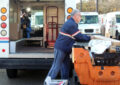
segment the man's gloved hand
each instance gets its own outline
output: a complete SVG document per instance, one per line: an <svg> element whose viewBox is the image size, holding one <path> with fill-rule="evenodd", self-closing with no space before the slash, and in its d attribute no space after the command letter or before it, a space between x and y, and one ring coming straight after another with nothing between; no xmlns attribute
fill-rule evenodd
<svg viewBox="0 0 120 85"><path fill-rule="evenodd" d="M93 35L90 35L91 40L92 39L96 39L97 38Z"/></svg>

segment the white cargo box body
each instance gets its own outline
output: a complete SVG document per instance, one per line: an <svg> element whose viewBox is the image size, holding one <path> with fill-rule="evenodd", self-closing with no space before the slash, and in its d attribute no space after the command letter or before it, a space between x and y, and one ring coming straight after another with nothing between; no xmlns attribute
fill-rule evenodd
<svg viewBox="0 0 120 85"><path fill-rule="evenodd" d="M20 55L17 53L25 53L24 51L26 50L22 49L22 47L20 48L20 52L15 51L19 48L19 45L17 44L24 45L24 44L25 39L22 36L23 29L22 31L21 27L21 9L27 9L25 8L30 7L32 11L33 10L35 9L38 10L38 9L43 10L43 40L42 42L43 44L46 39L46 29L47 27L46 22L46 18L47 12L46 14L47 7L52 6L50 7L54 6L58 8L58 30L60 30L60 29L64 23L67 19L67 17L71 14L67 12L69 7L70 8L75 9L76 7L76 5L75 0L41 0L38 2L35 0L18 0L18 2L16 2L13 0L3 0L5 1L0 1L0 9L5 8L7 10L6 13L0 13L1 16L5 16L8 18L4 21L0 20L0 23L6 23L7 27L3 29L2 27L0 30L0 58L22 58L24 57L20 56L18 57L13 56L14 54L16 55ZM53 11L56 10L52 8L52 10L48 11L48 15L50 14L57 14ZM56 35L56 33L57 32L53 31L53 35ZM20 5L22 2L23 7L20 7ZM38 54L38 50L37 53L34 50L33 54L34 53ZM25 58L30 58L32 57L26 56ZM56 22L56 20L55 18L53 22ZM47 17L50 17L50 20L52 20L51 17L49 16ZM40 59L42 57L38 55ZM33 58L37 58L35 57L33 56ZM51 33L48 34L52 35ZM37 30L32 30L35 31ZM36 16L38 16L37 14ZM52 15L54 16L56 15ZM59 34L59 31L58 32ZM49 59L49 56L48 57Z"/></svg>
<svg viewBox="0 0 120 85"><path fill-rule="evenodd" d="M1 24L0 27L1 25L0 30L0 57L2 57L7 58L9 55L9 0L4 0L0 1L0 17L1 15L0 24ZM4 18L6 17L6 20L2 20L2 16L6 16ZM3 10L4 13L2 13Z"/></svg>
<svg viewBox="0 0 120 85"><path fill-rule="evenodd" d="M1 0L0 3L0 17L1 15L0 22L1 26L0 31L0 68L5 69L9 78L11 78L16 77L18 68L19 69L48 69L50 68L53 61L54 55L54 49L49 48L45 48L45 43L47 34L47 30L48 26L53 32L49 31L50 32L48 37L52 35L54 36L49 38L55 38L55 35L58 35L56 30L54 29L58 29L58 34L60 29L64 23L70 15L70 14L68 11L69 8L73 9L72 10L76 8L76 4L75 1L77 0ZM26 8L31 8L31 15L33 15L38 16L32 21L36 22L40 24L42 23L42 26L36 27L34 28L33 29L31 25L32 33L33 31L35 35L31 37L41 37L43 38L39 39L34 38L35 40L34 44L38 44L39 42L39 46L35 46L33 47L31 46L26 46L26 43L23 43L27 40L31 43L27 42L27 45L30 44L31 44L32 39L28 39L24 38L23 35L23 29L21 25L22 23L21 18L23 10L28 9ZM37 14L33 14L37 12L42 12L42 14L39 14L39 17ZM41 31L36 28L43 29L41 33L39 32ZM43 34L41 35L43 36L38 35L36 34ZM41 21L40 23L37 21ZM51 29L51 26L52 27L54 28ZM34 24L37 26L39 25ZM56 11L57 8L57 13ZM1 12L3 11L4 13ZM3 18L1 17L4 16ZM4 19L6 20L1 20ZM50 27L49 25L50 22ZM42 19L41 17L42 15ZM54 20L53 18L54 16Z"/></svg>
<svg viewBox="0 0 120 85"><path fill-rule="evenodd" d="M98 13L96 12L81 12L82 19L81 20L79 24L79 27L78 27L81 32L81 33L86 34L101 34L100 24L98 22Z"/></svg>
<svg viewBox="0 0 120 85"><path fill-rule="evenodd" d="M119 36L120 32L120 12L109 12L111 13L107 13L105 19L106 23L105 21L105 29L106 37L118 38L120 35Z"/></svg>

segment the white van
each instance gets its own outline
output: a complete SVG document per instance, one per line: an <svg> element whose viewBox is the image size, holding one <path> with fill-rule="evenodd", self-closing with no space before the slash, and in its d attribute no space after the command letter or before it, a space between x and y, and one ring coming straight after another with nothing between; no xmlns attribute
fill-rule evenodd
<svg viewBox="0 0 120 85"><path fill-rule="evenodd" d="M101 34L100 25L98 22L98 13L96 12L81 12L82 19L81 20L79 24L79 27L78 27L81 32L81 33L86 34Z"/></svg>
<svg viewBox="0 0 120 85"><path fill-rule="evenodd" d="M75 0L1 0L0 3L0 28L0 69L6 69L7 75L10 79L11 78L17 77L17 73L19 69L48 69L50 68L53 61L54 51L53 47L56 39L59 32L59 30L67 19L70 17L70 12L71 14L72 10L76 8L76 5ZM31 28L33 33L32 34L30 38L24 38L22 34L23 33L23 29L21 29L21 19L20 17L22 14L23 9L27 9L25 8L31 8L31 13L30 11L31 17ZM41 26L43 30L43 32L42 30L43 35L42 37L41 33ZM45 46L46 42L48 44ZM47 47L49 48L44 48Z"/></svg>
<svg viewBox="0 0 120 85"><path fill-rule="evenodd" d="M120 39L120 12L111 12L106 14L105 23L105 31L106 35L110 35L108 36L112 38Z"/></svg>

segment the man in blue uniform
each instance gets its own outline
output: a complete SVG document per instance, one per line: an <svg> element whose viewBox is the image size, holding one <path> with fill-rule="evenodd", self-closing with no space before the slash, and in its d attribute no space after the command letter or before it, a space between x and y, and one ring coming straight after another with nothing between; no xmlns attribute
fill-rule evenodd
<svg viewBox="0 0 120 85"><path fill-rule="evenodd" d="M70 61L70 56L72 49L72 45L74 44L75 40L80 41L88 41L92 38L91 37L84 34L81 34L78 28L78 23L79 23L81 19L81 15L79 10L75 9L71 14L71 18L65 22L65 23L62 27L60 31L54 47L54 61L50 70L46 78L44 83L46 83L46 85L49 85L49 81L50 83L51 79L55 79L57 75L59 72L60 70L61 72L61 79L69 79L69 75Z"/></svg>
<svg viewBox="0 0 120 85"><path fill-rule="evenodd" d="M23 31L23 37L26 38L30 38L31 26L30 19L29 19L27 14L25 13L23 13L23 15L21 19L21 28Z"/></svg>

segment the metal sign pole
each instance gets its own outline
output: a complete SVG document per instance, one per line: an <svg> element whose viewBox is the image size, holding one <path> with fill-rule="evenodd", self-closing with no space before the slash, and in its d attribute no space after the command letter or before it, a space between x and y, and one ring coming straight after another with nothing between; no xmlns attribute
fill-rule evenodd
<svg viewBox="0 0 120 85"><path fill-rule="evenodd" d="M82 0L80 0L80 11L82 11Z"/></svg>
<svg viewBox="0 0 120 85"><path fill-rule="evenodd" d="M98 0L96 0L96 12L98 12Z"/></svg>

